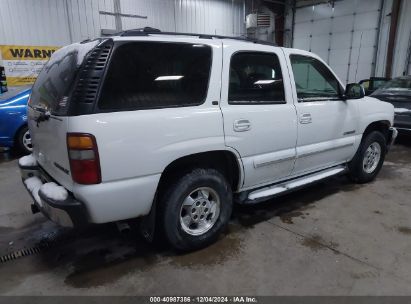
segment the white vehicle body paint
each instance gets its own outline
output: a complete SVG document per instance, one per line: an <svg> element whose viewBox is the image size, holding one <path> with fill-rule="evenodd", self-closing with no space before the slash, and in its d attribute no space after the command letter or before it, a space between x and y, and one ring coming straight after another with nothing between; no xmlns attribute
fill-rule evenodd
<svg viewBox="0 0 411 304"><path fill-rule="evenodd" d="M294 53L322 60L314 54L303 51L228 39L204 39L187 36L168 36L159 34L150 36L113 37L114 41L155 41L205 44L212 48L212 64L207 96L203 104L195 106L103 113L65 117L51 117L48 121L38 124L32 119L29 124L34 144L33 155L41 167L58 183L86 206L90 223L102 223L128 219L146 215L150 212L161 176L169 164L185 156L212 151L227 151L236 157L240 181L234 192L251 190L349 162L356 153L365 129L373 122L385 121L392 127L394 114L393 106L370 97L353 100L325 100L306 103L298 101L293 73L289 56ZM233 54L244 51L276 54L281 66L285 97L284 104L249 105L232 105L228 103L228 92L230 69L230 60ZM101 170L101 183L93 185L81 185L73 182L70 172L63 172L70 168L66 140L67 132L86 133L94 135L97 143ZM39 182L27 182L29 188L40 188ZM325 174L316 178L329 176ZM31 108L29 115L33 115Z"/></svg>

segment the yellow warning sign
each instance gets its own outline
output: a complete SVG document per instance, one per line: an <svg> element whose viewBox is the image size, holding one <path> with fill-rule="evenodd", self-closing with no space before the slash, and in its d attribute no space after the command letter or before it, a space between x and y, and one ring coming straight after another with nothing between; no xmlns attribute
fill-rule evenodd
<svg viewBox="0 0 411 304"><path fill-rule="evenodd" d="M10 45L0 45L0 65L4 66L7 80L8 86L27 85L33 84L36 78L46 62L48 61L51 56L59 47L41 46L32 46Z"/></svg>

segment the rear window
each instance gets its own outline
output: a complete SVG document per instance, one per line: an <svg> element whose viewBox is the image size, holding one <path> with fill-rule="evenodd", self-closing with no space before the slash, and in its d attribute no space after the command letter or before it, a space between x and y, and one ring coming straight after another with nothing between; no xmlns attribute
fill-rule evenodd
<svg viewBox="0 0 411 304"><path fill-rule="evenodd" d="M91 42L82 44L78 43L70 45L60 49L53 54L50 59L42 69L33 86L31 97L30 106L35 107L39 107L51 111L52 114L57 115L63 115L67 114L68 104L68 99L76 77L77 73L85 55L99 42L97 41L93 41Z"/></svg>
<svg viewBox="0 0 411 304"><path fill-rule="evenodd" d="M103 87L98 105L101 110L131 110L200 105L204 102L207 94L208 84L210 75L212 52L210 47L202 44L153 42L134 42L118 46L113 55Z"/></svg>

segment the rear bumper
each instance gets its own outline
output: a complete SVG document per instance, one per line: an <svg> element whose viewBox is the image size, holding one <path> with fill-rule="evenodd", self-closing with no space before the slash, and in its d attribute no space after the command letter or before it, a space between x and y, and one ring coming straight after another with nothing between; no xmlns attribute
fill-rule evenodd
<svg viewBox="0 0 411 304"><path fill-rule="evenodd" d="M44 192L41 186L50 182L50 177L41 170L37 165L33 166L23 166L19 164L19 166L21 173L23 184L33 199L32 211L34 212L41 211L46 217L60 225L66 227L80 227L88 224L88 213L83 203L74 198L70 192L67 192L67 198L63 200L58 200L54 199Z"/></svg>
<svg viewBox="0 0 411 304"><path fill-rule="evenodd" d="M87 212L83 204L70 196L64 201L57 201L47 197L40 189L39 196L43 204L42 208L40 210L46 217L62 226L67 227L80 227L84 226L88 224L87 216Z"/></svg>

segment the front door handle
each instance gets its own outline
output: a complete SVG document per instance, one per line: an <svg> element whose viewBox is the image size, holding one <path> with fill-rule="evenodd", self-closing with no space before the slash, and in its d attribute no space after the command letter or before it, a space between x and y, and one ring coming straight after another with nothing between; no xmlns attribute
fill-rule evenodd
<svg viewBox="0 0 411 304"><path fill-rule="evenodd" d="M303 124L308 124L312 122L312 119L311 114L307 113L305 113L301 115L300 118L300 123Z"/></svg>
<svg viewBox="0 0 411 304"><path fill-rule="evenodd" d="M249 120L245 119L238 119L240 120L235 120L233 126L234 131L238 132L242 132L247 131L251 129L251 122Z"/></svg>

